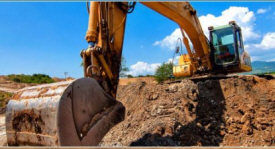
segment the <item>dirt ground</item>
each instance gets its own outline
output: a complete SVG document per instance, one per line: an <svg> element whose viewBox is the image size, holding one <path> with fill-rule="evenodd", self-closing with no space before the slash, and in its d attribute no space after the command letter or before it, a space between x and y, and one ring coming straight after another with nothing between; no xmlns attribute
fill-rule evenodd
<svg viewBox="0 0 275 149"><path fill-rule="evenodd" d="M135 82L140 81L145 81L147 83L152 84L156 83L155 79L152 77L139 77L137 78L120 78L119 81L119 85L128 85Z"/></svg>
<svg viewBox="0 0 275 149"><path fill-rule="evenodd" d="M10 93L14 93L20 89L25 87L34 85L35 84L19 83L18 83L8 80L6 76L0 76L0 91L8 92ZM5 114L2 114L4 108L0 107L0 138L0 146L6 146L7 144L6 135L5 118Z"/></svg>
<svg viewBox="0 0 275 149"><path fill-rule="evenodd" d="M5 119L5 115L1 114L0 117L0 146L6 146L7 145L6 134Z"/></svg>
<svg viewBox="0 0 275 149"><path fill-rule="evenodd" d="M117 99L123 103L126 107L126 119L121 123L116 126L106 135L101 143L101 146L274 146L275 144L275 79L268 80L254 76L241 76L237 78L233 78L217 80L209 80L201 82L195 82L188 80L183 80L182 83L157 85L140 82L133 83L119 87Z"/></svg>
<svg viewBox="0 0 275 149"><path fill-rule="evenodd" d="M124 121L113 128L104 138L99 146L197 146L275 146L275 79L266 79L255 76L240 76L234 78L215 80L209 80L197 82L185 79L178 83L170 84L157 84L153 81L140 80L124 81L119 86L117 96L117 100L121 101L126 107L126 117ZM5 116L0 114L0 145L6 145L5 124Z"/></svg>
<svg viewBox="0 0 275 149"><path fill-rule="evenodd" d="M0 76L0 90L13 93L17 91L19 89L26 87L35 85L36 84L23 83L19 83L8 80L9 79L5 76Z"/></svg>

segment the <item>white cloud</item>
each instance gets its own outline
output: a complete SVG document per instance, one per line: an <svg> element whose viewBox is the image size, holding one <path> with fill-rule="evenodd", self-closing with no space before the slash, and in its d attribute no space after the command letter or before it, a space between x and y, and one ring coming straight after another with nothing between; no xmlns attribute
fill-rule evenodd
<svg viewBox="0 0 275 149"><path fill-rule="evenodd" d="M243 39L244 41L248 41L254 39L256 39L260 37L260 35L254 31L254 25L256 18L253 12L254 11L249 11L248 7L229 7L229 8L223 11L222 12L220 16L217 16L217 17L211 14L209 14L205 16L200 16L199 19L202 25L204 32L207 36L208 37L209 36L208 27L211 26L219 26L224 25L229 23L229 22L234 20L242 29L243 35Z"/></svg>
<svg viewBox="0 0 275 149"><path fill-rule="evenodd" d="M255 61L259 61L261 59L259 57L255 56L251 56L251 60L252 62Z"/></svg>
<svg viewBox="0 0 275 149"><path fill-rule="evenodd" d="M272 62L275 61L275 58L269 60L266 60L270 62L271 60Z"/></svg>
<svg viewBox="0 0 275 149"><path fill-rule="evenodd" d="M162 64L158 63L155 63L149 64L145 62L140 61L135 64L130 66L130 70L128 74L130 74L134 76L141 75L154 74L156 69Z"/></svg>
<svg viewBox="0 0 275 149"><path fill-rule="evenodd" d="M269 10L267 9L258 9L257 12L257 14L263 14L267 12Z"/></svg>
<svg viewBox="0 0 275 149"><path fill-rule="evenodd" d="M268 52L275 52L275 32L269 32L267 33L266 33L261 41L261 42L255 44L249 43L251 44L246 44L244 48L252 55L255 56L257 55L258 56L266 54Z"/></svg>
<svg viewBox="0 0 275 149"><path fill-rule="evenodd" d="M245 45L245 50L246 50L250 53L252 61L274 61L275 59L275 32L268 32L270 33L266 33L263 38L262 41L257 44L249 44Z"/></svg>
<svg viewBox="0 0 275 149"><path fill-rule="evenodd" d="M211 26L219 26L227 24L231 21L235 20L236 23L242 28L243 36L244 41L248 41L250 40L257 39L261 36L260 35L254 31L254 21L255 23L256 18L253 12L251 11L246 7L229 7L229 8L223 11L222 11L220 16L215 16L211 14L204 15L199 17L200 22L202 26L204 33L207 37L209 36L208 27ZM155 46L159 46L163 48L166 48L170 50L174 50L176 45L177 40L179 37L182 38L182 36L181 32L179 28L176 28L171 34L167 36L163 39L155 42L153 45Z"/></svg>
<svg viewBox="0 0 275 149"><path fill-rule="evenodd" d="M260 48L264 50L275 50L275 32L270 32L266 34L265 34L263 38L263 39L260 44L255 44L255 47Z"/></svg>
<svg viewBox="0 0 275 149"><path fill-rule="evenodd" d="M161 46L162 48L166 48L170 50L175 50L178 38L182 38L182 34L179 27L178 29L177 27L177 29L173 31L171 35L167 36L163 39L161 41L157 41L152 45L157 46Z"/></svg>
<svg viewBox="0 0 275 149"><path fill-rule="evenodd" d="M251 60L252 62L255 61L268 61L266 62L271 61L275 61L275 57L274 59L275 55L275 54L265 54L267 53L264 54L260 56L251 56Z"/></svg>
<svg viewBox="0 0 275 149"><path fill-rule="evenodd" d="M174 62L173 59L173 58L169 58L167 63L168 63L172 62L172 60L174 64L177 64L180 57L181 56L176 56L174 59Z"/></svg>
<svg viewBox="0 0 275 149"><path fill-rule="evenodd" d="M160 66L161 66L161 63L155 63L149 64L145 62L139 61L137 63L130 66L130 71L126 74L130 74L134 76L143 75L151 74L151 75L155 73L156 69ZM177 64L180 56L175 56L174 60L174 64ZM166 63L172 62L172 59L174 58L169 58L167 62Z"/></svg>

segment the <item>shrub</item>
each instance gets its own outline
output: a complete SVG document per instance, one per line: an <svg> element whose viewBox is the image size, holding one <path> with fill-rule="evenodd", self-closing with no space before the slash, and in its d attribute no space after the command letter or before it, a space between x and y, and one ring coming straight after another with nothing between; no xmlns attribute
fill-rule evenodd
<svg viewBox="0 0 275 149"><path fill-rule="evenodd" d="M155 76L154 76L156 80L158 83L162 83L167 80L170 79L170 78L173 73L173 64L171 63L163 63L162 65L158 67L155 73Z"/></svg>
<svg viewBox="0 0 275 149"><path fill-rule="evenodd" d="M133 78L133 76L129 74L129 75L126 76L129 78Z"/></svg>
<svg viewBox="0 0 275 149"><path fill-rule="evenodd" d="M8 101L9 101L13 94L11 93L0 91L0 108L1 108L5 107Z"/></svg>
<svg viewBox="0 0 275 149"><path fill-rule="evenodd" d="M51 83L55 81L49 76L44 74L40 74L26 75L22 74L18 75L12 74L7 76L9 80L11 80L15 82L22 83L35 83L39 84L46 83Z"/></svg>

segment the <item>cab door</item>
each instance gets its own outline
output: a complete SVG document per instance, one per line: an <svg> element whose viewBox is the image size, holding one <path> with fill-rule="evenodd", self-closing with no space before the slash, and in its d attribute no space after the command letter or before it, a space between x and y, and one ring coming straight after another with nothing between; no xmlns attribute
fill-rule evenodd
<svg viewBox="0 0 275 149"><path fill-rule="evenodd" d="M237 42L236 40L237 45L236 45L238 52L239 59L240 63L240 67L241 71L251 71L252 67L251 69L251 62L249 54L244 50L244 46L243 43L241 30L237 30L236 33L236 38Z"/></svg>

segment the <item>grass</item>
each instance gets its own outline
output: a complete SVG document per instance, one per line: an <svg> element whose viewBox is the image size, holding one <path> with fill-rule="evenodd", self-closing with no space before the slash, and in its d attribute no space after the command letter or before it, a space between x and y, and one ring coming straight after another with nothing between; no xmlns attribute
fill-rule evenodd
<svg viewBox="0 0 275 149"><path fill-rule="evenodd" d="M0 108L6 107L6 105L11 97L12 97L13 93L11 93L0 91Z"/></svg>
<svg viewBox="0 0 275 149"><path fill-rule="evenodd" d="M44 74L40 74L26 75L22 74L18 75L12 74L7 76L9 80L19 83L34 83L38 84L47 83L51 83L55 81L49 76Z"/></svg>
<svg viewBox="0 0 275 149"><path fill-rule="evenodd" d="M262 73L257 73L254 75L262 75L271 74L275 74L275 72L264 72Z"/></svg>

